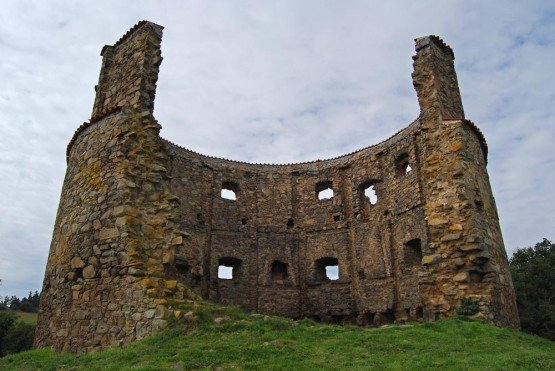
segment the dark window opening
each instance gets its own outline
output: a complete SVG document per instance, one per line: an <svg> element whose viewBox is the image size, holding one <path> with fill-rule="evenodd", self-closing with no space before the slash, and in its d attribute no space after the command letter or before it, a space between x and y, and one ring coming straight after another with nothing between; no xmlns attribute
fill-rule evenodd
<svg viewBox="0 0 555 371"><path fill-rule="evenodd" d="M313 315L312 314L311 319L314 321L318 323L320 323L322 320L320 315Z"/></svg>
<svg viewBox="0 0 555 371"><path fill-rule="evenodd" d="M245 218L244 217L241 221L241 223L243 226L247 225L247 219Z"/></svg>
<svg viewBox="0 0 555 371"><path fill-rule="evenodd" d="M408 174L412 169L411 164L410 166L409 158L408 154L405 153L401 155L395 160L395 164L396 172L398 176L402 176Z"/></svg>
<svg viewBox="0 0 555 371"><path fill-rule="evenodd" d="M288 228L290 228L294 226L294 222L293 218L289 218L286 224Z"/></svg>
<svg viewBox="0 0 555 371"><path fill-rule="evenodd" d="M386 324L393 324L395 320L395 316L392 310L388 310L385 312L380 313L380 323L381 325Z"/></svg>
<svg viewBox="0 0 555 371"><path fill-rule="evenodd" d="M422 307L418 307L416 310L416 314L415 312L417 318L419 319L423 318L423 309Z"/></svg>
<svg viewBox="0 0 555 371"><path fill-rule="evenodd" d="M343 215L339 214L338 215L334 215L333 218L334 218L334 222L338 222L342 220L343 220Z"/></svg>
<svg viewBox="0 0 555 371"><path fill-rule="evenodd" d="M221 196L224 199L233 200L234 202L237 198L238 192L239 192L239 188L238 184L234 182L227 181L222 183Z"/></svg>
<svg viewBox="0 0 555 371"><path fill-rule="evenodd" d="M344 320L344 316L342 315L334 314L330 316L329 322L333 324L342 325Z"/></svg>
<svg viewBox="0 0 555 371"><path fill-rule="evenodd" d="M191 271L191 267L186 261L179 259L175 258L175 263L174 265L176 269L178 274L181 278L185 278L189 276Z"/></svg>
<svg viewBox="0 0 555 371"><path fill-rule="evenodd" d="M236 258L229 257L219 258L218 265L218 278L225 280L231 280L237 278L239 273L239 269L241 264L241 260Z"/></svg>
<svg viewBox="0 0 555 371"><path fill-rule="evenodd" d="M404 248L404 262L405 268L410 268L420 266L422 261L422 252L421 243L420 239L413 239L405 243Z"/></svg>
<svg viewBox="0 0 555 371"><path fill-rule="evenodd" d="M375 315L375 313L373 312L366 312L364 315L363 322L364 320L364 325L366 325L370 326L374 325Z"/></svg>
<svg viewBox="0 0 555 371"><path fill-rule="evenodd" d="M469 271L469 278L470 282L474 283L478 283L482 282L484 275L484 273L476 270L473 270Z"/></svg>
<svg viewBox="0 0 555 371"><path fill-rule="evenodd" d="M203 225L205 221L202 215L203 214L197 213L196 218L197 221L199 225Z"/></svg>
<svg viewBox="0 0 555 371"><path fill-rule="evenodd" d="M316 273L316 279L319 281L334 281L339 279L339 269L338 258L326 257L325 258L321 258L317 260L315 265Z"/></svg>
<svg viewBox="0 0 555 371"><path fill-rule="evenodd" d="M319 200L330 199L334 197L334 194L333 185L332 181L323 181L316 184L316 193L317 197Z"/></svg>
<svg viewBox="0 0 555 371"><path fill-rule="evenodd" d="M279 283L283 283L288 277L287 264L283 262L277 260L272 263L271 272L271 276L273 281Z"/></svg>

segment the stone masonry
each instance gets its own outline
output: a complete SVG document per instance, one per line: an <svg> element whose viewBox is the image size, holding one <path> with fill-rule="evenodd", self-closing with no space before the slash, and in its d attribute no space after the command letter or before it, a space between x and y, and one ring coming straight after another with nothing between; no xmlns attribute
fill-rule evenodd
<svg viewBox="0 0 555 371"><path fill-rule="evenodd" d="M127 343L166 327L171 319L180 317L179 302L200 298L261 313L363 325L411 322L452 316L463 298L473 298L480 303L478 315L497 325L519 328L514 292L495 205L487 173L487 145L481 132L464 114L454 67L454 51L435 35L416 39L413 80L421 110L419 117L407 127L381 143L330 160L281 165L245 163L202 155L175 145L159 136L160 126L153 116L154 97L161 57L160 46L163 27L142 20L116 43L101 50L103 59L91 120L79 127L67 148L67 168L42 290L36 344L79 353ZM222 188L235 194L235 200L222 197ZM333 190L332 197L320 199L320 191ZM219 269L232 270L231 277L219 276ZM374 189L377 201L364 194Z"/></svg>

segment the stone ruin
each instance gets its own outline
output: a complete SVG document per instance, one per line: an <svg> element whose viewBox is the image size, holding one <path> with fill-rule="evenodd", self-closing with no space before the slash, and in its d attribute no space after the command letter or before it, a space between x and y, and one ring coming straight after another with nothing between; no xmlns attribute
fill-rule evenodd
<svg viewBox="0 0 555 371"><path fill-rule="evenodd" d="M479 303L479 316L498 326L519 327L515 297L495 204L486 169L488 146L478 127L465 118L456 76L453 50L435 35L416 39L413 79L421 111L414 122L382 142L334 159L282 165L245 163L198 154L161 138L153 110L157 77L162 60L160 48L163 26L142 20L113 45L102 48L102 65L91 120L79 126L67 148L67 167L42 290L35 344L66 351L90 351L130 342L166 327L171 319L183 316L178 304L200 298L254 312L298 318L307 317L329 322L373 325L431 320L454 315L463 298L472 298Z"/></svg>

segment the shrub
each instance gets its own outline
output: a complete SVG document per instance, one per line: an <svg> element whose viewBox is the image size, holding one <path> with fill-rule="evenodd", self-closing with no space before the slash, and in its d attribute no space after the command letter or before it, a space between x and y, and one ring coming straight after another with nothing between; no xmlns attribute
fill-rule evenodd
<svg viewBox="0 0 555 371"><path fill-rule="evenodd" d="M17 321L7 332L3 340L2 356L10 354L16 353L27 350L32 349L35 329L35 325L28 324L21 321Z"/></svg>
<svg viewBox="0 0 555 371"><path fill-rule="evenodd" d="M4 347L5 339L8 332L12 327L17 320L17 315L10 311L0 311L0 356L2 356Z"/></svg>
<svg viewBox="0 0 555 371"><path fill-rule="evenodd" d="M461 303L458 308L457 306L456 312L458 315L465 316L469 316L473 315L477 313L479 309L479 304L478 300L470 298L462 298Z"/></svg>

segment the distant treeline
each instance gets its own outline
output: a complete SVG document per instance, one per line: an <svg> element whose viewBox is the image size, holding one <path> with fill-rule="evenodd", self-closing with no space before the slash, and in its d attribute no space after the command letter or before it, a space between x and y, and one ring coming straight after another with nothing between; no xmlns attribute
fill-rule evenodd
<svg viewBox="0 0 555 371"><path fill-rule="evenodd" d="M32 313L38 311L39 299L39 294L36 290L34 293L29 292L28 296L21 299L15 296L0 297L0 357L10 354L21 352L32 348L35 328L35 324L26 323L19 318L15 311Z"/></svg>
<svg viewBox="0 0 555 371"><path fill-rule="evenodd" d="M519 248L510 259L510 268L517 299L517 303L522 330L550 339L555 341L555 244L545 238L533 247Z"/></svg>
<svg viewBox="0 0 555 371"><path fill-rule="evenodd" d="M38 311L39 301L39 293L36 291L33 293L30 291L27 297L21 298L21 299L15 296L7 296L3 298L0 298L0 310L4 310L8 309L16 311L26 312L30 313Z"/></svg>

